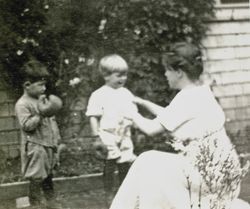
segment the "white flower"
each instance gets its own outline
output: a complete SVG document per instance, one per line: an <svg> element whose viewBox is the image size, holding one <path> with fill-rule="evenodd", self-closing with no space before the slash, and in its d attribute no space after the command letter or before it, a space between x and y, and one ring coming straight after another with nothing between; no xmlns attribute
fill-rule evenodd
<svg viewBox="0 0 250 209"><path fill-rule="evenodd" d="M33 46L39 46L39 43L37 42L33 39L31 39L27 40L31 43L32 43Z"/></svg>
<svg viewBox="0 0 250 209"><path fill-rule="evenodd" d="M100 25L105 25L107 21L106 19L102 19L100 23L102 24Z"/></svg>
<svg viewBox="0 0 250 209"><path fill-rule="evenodd" d="M28 39L26 38L22 40L22 43L27 43L28 41Z"/></svg>
<svg viewBox="0 0 250 209"><path fill-rule="evenodd" d="M45 5L44 8L45 9L49 9L49 5Z"/></svg>
<svg viewBox="0 0 250 209"><path fill-rule="evenodd" d="M30 39L26 38L22 40L22 43L27 44L25 43L30 43L34 46L39 46L39 43L37 42L33 39Z"/></svg>
<svg viewBox="0 0 250 209"><path fill-rule="evenodd" d="M74 78L69 81L69 85L73 87L80 83L81 81L81 79L77 77Z"/></svg>
<svg viewBox="0 0 250 209"><path fill-rule="evenodd" d="M69 64L69 60L68 59L64 59L64 63L68 65Z"/></svg>
<svg viewBox="0 0 250 209"><path fill-rule="evenodd" d="M141 32L138 28L134 30L135 34L139 35Z"/></svg>
<svg viewBox="0 0 250 209"><path fill-rule="evenodd" d="M41 28L39 31L38 29L38 34L42 33L42 32Z"/></svg>
<svg viewBox="0 0 250 209"><path fill-rule="evenodd" d="M82 56L78 57L78 62L85 62L86 58L85 60L85 57L80 57Z"/></svg>
<svg viewBox="0 0 250 209"><path fill-rule="evenodd" d="M100 25L98 29L100 30L98 31L103 31L104 30L104 26Z"/></svg>
<svg viewBox="0 0 250 209"><path fill-rule="evenodd" d="M18 56L22 55L23 53L23 51L21 50L19 50L16 52Z"/></svg>
<svg viewBox="0 0 250 209"><path fill-rule="evenodd" d="M193 31L192 27L191 27L187 25L185 25L183 31L185 34L190 33Z"/></svg>
<svg viewBox="0 0 250 209"><path fill-rule="evenodd" d="M100 22L99 28L97 28L101 31L104 30L105 26L107 22L107 20L106 19L102 19Z"/></svg>
<svg viewBox="0 0 250 209"><path fill-rule="evenodd" d="M31 9L27 8L26 8L22 11L25 12L27 12Z"/></svg>
<svg viewBox="0 0 250 209"><path fill-rule="evenodd" d="M87 65L89 66L93 64L95 60L93 59L95 58L91 58L87 60Z"/></svg>

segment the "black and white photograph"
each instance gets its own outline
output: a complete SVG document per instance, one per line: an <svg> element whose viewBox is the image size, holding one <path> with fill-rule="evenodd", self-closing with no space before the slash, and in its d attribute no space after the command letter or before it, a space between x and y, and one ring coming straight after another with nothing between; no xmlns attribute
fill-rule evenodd
<svg viewBox="0 0 250 209"><path fill-rule="evenodd" d="M250 209L250 0L0 0L0 203L0 209Z"/></svg>

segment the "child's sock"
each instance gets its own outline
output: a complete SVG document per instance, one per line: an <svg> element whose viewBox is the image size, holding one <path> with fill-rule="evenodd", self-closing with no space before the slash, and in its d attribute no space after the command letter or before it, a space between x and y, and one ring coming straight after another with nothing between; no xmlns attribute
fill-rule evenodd
<svg viewBox="0 0 250 209"><path fill-rule="evenodd" d="M127 162L123 163L118 164L119 177L119 181L120 185L121 185L126 176L131 165L131 163Z"/></svg>
<svg viewBox="0 0 250 209"><path fill-rule="evenodd" d="M41 203L42 198L41 187L41 181L39 180L30 180L29 189L29 200L31 205L40 205Z"/></svg>
<svg viewBox="0 0 250 209"><path fill-rule="evenodd" d="M42 183L42 187L47 204L47 209L61 209L62 207L56 199L56 194L55 196L54 188L53 184L52 175L50 175L45 179L44 179Z"/></svg>
<svg viewBox="0 0 250 209"><path fill-rule="evenodd" d="M52 179L52 175L49 175L47 178L42 181L42 187L44 194L44 195L47 201L48 200L53 199L55 197L53 183Z"/></svg>

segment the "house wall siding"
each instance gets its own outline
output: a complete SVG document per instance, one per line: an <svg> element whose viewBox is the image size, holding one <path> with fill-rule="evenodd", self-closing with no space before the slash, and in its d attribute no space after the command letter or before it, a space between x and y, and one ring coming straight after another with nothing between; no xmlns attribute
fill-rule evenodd
<svg viewBox="0 0 250 209"><path fill-rule="evenodd" d="M13 158L19 156L20 152L19 151L20 138L17 121L15 117L14 108L15 102L15 98L13 95L12 89L0 78L0 152L3 152L5 158Z"/></svg>
<svg viewBox="0 0 250 209"><path fill-rule="evenodd" d="M216 14L216 18L209 23L209 30L205 39L202 41L205 48L203 51L204 57L204 77L207 82L210 82L212 89L214 93L225 112L227 120L226 123L226 128L236 146L240 152L250 152L250 10L246 7L241 7L239 8L218 8Z"/></svg>

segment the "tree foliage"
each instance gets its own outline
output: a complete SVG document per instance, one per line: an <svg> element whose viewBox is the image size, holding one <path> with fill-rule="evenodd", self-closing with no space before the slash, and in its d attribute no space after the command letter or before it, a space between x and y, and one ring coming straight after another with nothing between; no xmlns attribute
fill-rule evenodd
<svg viewBox="0 0 250 209"><path fill-rule="evenodd" d="M160 104L167 104L173 93L166 84L160 62L160 54L167 51L173 42L187 40L199 44L204 36L207 29L207 22L213 15L213 9L214 1L198 0L93 0L12 0L0 0L1 5L0 28L1 32L0 45L1 69L16 88L20 90L20 79L22 75L21 68L28 59L34 57L43 62L49 69L52 75L50 87L57 90L64 98L68 108L75 98L89 95L91 91L103 83L98 73L97 68L99 58L109 53L118 53L128 61L130 68L129 80L127 84L135 94L148 98Z"/></svg>
<svg viewBox="0 0 250 209"><path fill-rule="evenodd" d="M214 0L0 0L0 73L15 90L17 94L21 94L22 72L22 65L31 58L36 58L46 65L51 74L48 91L53 91L60 95L64 101L65 112L61 114L61 124L67 124L61 130L65 130L63 137L72 136L88 125L84 122L83 113L89 96L92 91L102 85L103 81L98 72L98 61L102 56L113 53L118 53L126 59L130 67L130 71L127 85L133 93L163 105L167 104L175 93L169 88L163 75L164 72L160 63L160 57L162 53L168 51L173 42L187 40L199 45L207 29L207 22L213 15ZM150 144L143 135L138 135L135 145L139 152L148 148L171 149L162 146L162 140ZM67 126L71 127L70 131Z"/></svg>

